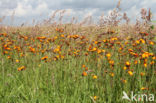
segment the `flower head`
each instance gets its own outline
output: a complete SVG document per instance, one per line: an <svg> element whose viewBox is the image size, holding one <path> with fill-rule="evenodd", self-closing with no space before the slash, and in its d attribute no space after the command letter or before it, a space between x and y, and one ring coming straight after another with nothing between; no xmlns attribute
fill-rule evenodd
<svg viewBox="0 0 156 103"><path fill-rule="evenodd" d="M26 67L24 66L22 66L18 68L18 71L21 71L26 69Z"/></svg>
<svg viewBox="0 0 156 103"><path fill-rule="evenodd" d="M95 75L93 75L93 79L97 79L97 76Z"/></svg>

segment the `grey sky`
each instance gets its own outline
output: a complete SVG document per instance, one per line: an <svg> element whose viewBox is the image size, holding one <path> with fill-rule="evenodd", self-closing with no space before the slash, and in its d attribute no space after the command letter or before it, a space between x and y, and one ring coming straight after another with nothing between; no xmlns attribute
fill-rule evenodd
<svg viewBox="0 0 156 103"><path fill-rule="evenodd" d="M6 19L9 19L13 12L15 11L15 23L19 24L23 22L30 21L31 21L34 19L40 20L42 19L46 19L51 16L54 11L57 10L65 9L67 10L66 15L71 17L73 16L82 18L88 15L92 15L93 17L98 18L103 12L105 16L107 13L115 7L118 1L119 0L1 0L0 3L0 17L5 16L6 16ZM140 9L143 8L151 8L152 13L155 15L156 13L156 0L122 0L121 3L122 12L126 12L130 18L134 20L134 18L139 18ZM10 21L9 20L5 20L3 23L3 24L8 23L8 25ZM156 18L154 15L153 19L155 20Z"/></svg>

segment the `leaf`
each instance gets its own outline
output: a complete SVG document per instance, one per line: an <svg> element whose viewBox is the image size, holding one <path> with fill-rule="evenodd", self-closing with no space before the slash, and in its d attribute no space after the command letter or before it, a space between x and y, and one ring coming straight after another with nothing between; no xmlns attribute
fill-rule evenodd
<svg viewBox="0 0 156 103"><path fill-rule="evenodd" d="M152 29L154 29L154 25L153 25L149 27Z"/></svg>

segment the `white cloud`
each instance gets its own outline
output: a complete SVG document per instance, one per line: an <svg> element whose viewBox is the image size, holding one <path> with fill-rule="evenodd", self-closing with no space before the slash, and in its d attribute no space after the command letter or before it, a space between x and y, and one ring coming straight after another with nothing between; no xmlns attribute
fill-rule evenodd
<svg viewBox="0 0 156 103"><path fill-rule="evenodd" d="M34 14L38 15L39 14L44 13L42 12L47 12L48 11L48 7L46 3L44 2L42 3L41 3L37 6L38 7L34 9L36 10L32 10Z"/></svg>
<svg viewBox="0 0 156 103"><path fill-rule="evenodd" d="M31 5L24 6L22 3L18 3L18 5L15 9L14 12L15 10L15 16L19 16L19 17L27 15L32 8Z"/></svg>
<svg viewBox="0 0 156 103"><path fill-rule="evenodd" d="M94 16L94 13L97 12L97 9L93 9L91 10L87 10L85 15L84 16L84 17L93 16Z"/></svg>
<svg viewBox="0 0 156 103"><path fill-rule="evenodd" d="M118 0L76 0L13 0L15 1L9 0L1 0L0 3L0 17L3 16L11 16L14 11L15 11L15 17L18 17L22 19L20 20L27 18L31 19L30 22L34 17L38 17L42 14L45 18L50 17L55 10L59 10L66 9L66 11L65 16L69 16L73 17L74 16L79 18L83 18L87 16L92 15L93 17L97 17L101 15L102 13L106 14L116 6ZM121 4L122 12L126 12L130 18L134 19L139 17L140 9L143 7L147 8L151 8L151 12L152 10L153 14L156 14L156 10L155 12L156 7L155 4L156 4L156 0L121 0ZM156 20L156 15L155 18Z"/></svg>

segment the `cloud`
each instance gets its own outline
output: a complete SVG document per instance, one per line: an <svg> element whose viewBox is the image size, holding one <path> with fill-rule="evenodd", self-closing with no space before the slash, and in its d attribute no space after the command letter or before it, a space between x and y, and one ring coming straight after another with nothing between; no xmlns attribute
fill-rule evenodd
<svg viewBox="0 0 156 103"><path fill-rule="evenodd" d="M82 0L66 0L68 1L63 0L65 1L61 2L61 5L65 8L81 9L91 8L95 9L96 8L100 8L104 10L107 10L113 8L116 4L117 2L116 1L114 2L110 0L109 1L107 0L84 0L86 1Z"/></svg>
<svg viewBox="0 0 156 103"><path fill-rule="evenodd" d="M65 18L66 19L69 19L74 16L75 17L79 17L77 18L81 19L87 16L91 15L96 18L97 18L103 13L106 15L109 11L116 7L118 0L75 0L32 0L13 0L15 1L9 0L1 0L0 3L0 17L3 16L5 16L10 17L15 10L15 18L20 18L20 20L30 19L30 21L33 19L37 19L41 17L42 15L42 18L46 18L50 17L55 10L57 10L66 9ZM140 16L138 16L141 8L151 8L152 13L155 14L156 14L156 10L155 12L156 7L155 4L156 4L156 0L129 0L122 0L121 3L122 12L126 12L130 18L135 19ZM72 16L70 17L68 18L68 16ZM156 17L153 18L156 19Z"/></svg>

